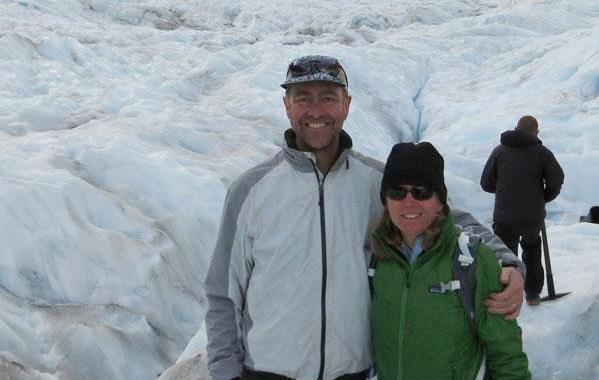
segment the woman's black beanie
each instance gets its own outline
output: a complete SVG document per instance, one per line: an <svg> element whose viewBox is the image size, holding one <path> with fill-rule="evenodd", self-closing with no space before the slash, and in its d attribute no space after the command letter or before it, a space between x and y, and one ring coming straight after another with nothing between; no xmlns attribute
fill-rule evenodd
<svg viewBox="0 0 599 380"><path fill-rule="evenodd" d="M385 192L388 188L408 184L415 185L419 185L423 184L431 186L435 191L442 204L447 204L447 189L444 180L444 161L442 156L430 142L422 142L420 143L399 143L393 146L385 165L380 194L382 203L385 204Z"/></svg>

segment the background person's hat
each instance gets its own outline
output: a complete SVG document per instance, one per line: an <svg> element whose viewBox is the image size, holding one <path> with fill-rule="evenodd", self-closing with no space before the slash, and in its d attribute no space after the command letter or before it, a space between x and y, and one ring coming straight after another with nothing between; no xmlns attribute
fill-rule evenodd
<svg viewBox="0 0 599 380"><path fill-rule="evenodd" d="M286 76L286 80L280 86L286 89L292 85L311 82L327 82L342 86L347 88L347 77L345 71L336 58L328 56L312 55L314 56L307 56L296 59L289 64Z"/></svg>
<svg viewBox="0 0 599 380"><path fill-rule="evenodd" d="M442 204L446 204L447 200L447 189L444 180L444 161L442 156L430 142L422 142L417 144L413 143L399 143L394 145L388 157L385 167L380 192L381 200L385 205L385 193L388 188L409 184L414 185L428 185L433 188Z"/></svg>

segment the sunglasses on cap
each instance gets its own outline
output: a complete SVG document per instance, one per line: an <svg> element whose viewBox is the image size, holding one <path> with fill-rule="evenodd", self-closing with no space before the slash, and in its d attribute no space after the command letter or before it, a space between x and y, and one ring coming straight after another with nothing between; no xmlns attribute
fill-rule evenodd
<svg viewBox="0 0 599 380"><path fill-rule="evenodd" d="M412 187L405 186L391 187L386 190L385 195L389 198L393 200L404 200L407 196L408 193L410 193L413 199L420 201L431 199L434 193L434 189L429 186L419 185L417 186L410 186Z"/></svg>
<svg viewBox="0 0 599 380"><path fill-rule="evenodd" d="M280 85L286 89L289 85L301 83L320 81L325 82L329 82L346 87L348 83L346 73L336 58L327 56L307 56L296 59L290 63L288 68L285 82Z"/></svg>

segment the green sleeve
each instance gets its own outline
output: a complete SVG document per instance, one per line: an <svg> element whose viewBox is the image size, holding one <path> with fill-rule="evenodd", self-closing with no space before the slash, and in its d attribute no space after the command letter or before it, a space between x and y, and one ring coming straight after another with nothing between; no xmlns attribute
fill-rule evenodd
<svg viewBox="0 0 599 380"><path fill-rule="evenodd" d="M501 316L489 313L483 302L491 293L501 291L503 287L499 279L501 268L495 256L490 248L482 244L476 256L476 275L477 282L475 296L476 322L479 336L485 347L486 361L487 370L493 379L510 380L526 380L531 379L531 374L528 369L528 359L523 350L521 330L516 321L507 321Z"/></svg>

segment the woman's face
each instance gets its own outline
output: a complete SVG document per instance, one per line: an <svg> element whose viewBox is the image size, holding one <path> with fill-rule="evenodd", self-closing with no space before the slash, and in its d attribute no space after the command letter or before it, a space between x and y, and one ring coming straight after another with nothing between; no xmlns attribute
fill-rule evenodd
<svg viewBox="0 0 599 380"><path fill-rule="evenodd" d="M416 200L411 192L416 192L419 198L426 197L427 189L421 186L403 185L398 188L392 189L386 192L386 202L390 217L393 223L401 232L404 238L408 244L413 244L417 236L427 230L437 217L442 210L443 206L435 192L428 190L429 194L432 192L432 196L427 199Z"/></svg>

